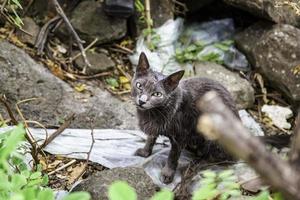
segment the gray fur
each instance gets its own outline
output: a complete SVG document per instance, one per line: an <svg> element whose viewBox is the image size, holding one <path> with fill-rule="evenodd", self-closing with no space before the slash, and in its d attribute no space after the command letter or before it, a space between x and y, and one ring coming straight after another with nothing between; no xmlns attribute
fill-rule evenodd
<svg viewBox="0 0 300 200"><path fill-rule="evenodd" d="M216 160L226 160L232 158L227 154L214 142L205 140L196 130L197 121L201 113L196 107L196 102L207 92L213 90L217 92L226 104L235 114L238 118L238 113L233 99L228 91L219 83L209 79L203 78L193 78L180 81L184 72L182 71L176 72L168 76L162 74L151 70L145 54L141 53L135 75L132 81L132 95L135 101L137 108L137 114L139 121L139 125L141 129L148 137L145 147L136 151L136 155L146 157L151 155L156 139L160 134L170 138L171 148L167 162L165 166L162 170L161 178L164 183L168 183L172 181L176 170L179 156L183 148L194 150L203 158L213 158ZM157 97L151 95L159 91L163 96Z"/></svg>

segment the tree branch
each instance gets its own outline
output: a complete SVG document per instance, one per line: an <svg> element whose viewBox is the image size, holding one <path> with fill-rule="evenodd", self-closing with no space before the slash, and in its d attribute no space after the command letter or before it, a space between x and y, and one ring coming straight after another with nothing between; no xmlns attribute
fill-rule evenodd
<svg viewBox="0 0 300 200"><path fill-rule="evenodd" d="M87 65L89 68L91 65L87 58L83 45L81 45L85 42L81 40L77 33L74 29L64 12L57 0L52 0L58 14L61 16L67 27L73 35L77 43L82 55L86 66L84 66L83 71L84 74L86 70Z"/></svg>
<svg viewBox="0 0 300 200"><path fill-rule="evenodd" d="M268 183L282 192L286 198L295 200L300 199L299 186L299 172L285 161L278 156L267 151L263 143L256 137L251 136L241 123L225 105L215 92L208 92L201 100L198 104L198 107L203 113L198 122L198 130L205 135L208 139L216 140L233 155L245 161L259 173Z"/></svg>

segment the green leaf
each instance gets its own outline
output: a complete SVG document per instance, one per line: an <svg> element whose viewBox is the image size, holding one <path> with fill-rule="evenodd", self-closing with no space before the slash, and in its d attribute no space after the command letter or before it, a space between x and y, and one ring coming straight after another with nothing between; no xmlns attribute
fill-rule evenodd
<svg viewBox="0 0 300 200"><path fill-rule="evenodd" d="M274 200L284 200L284 199L281 193L277 192L272 195Z"/></svg>
<svg viewBox="0 0 300 200"><path fill-rule="evenodd" d="M107 84L108 84L112 87L117 88L115 87L119 87L119 83L118 83L117 79L113 78L107 78L106 80Z"/></svg>
<svg viewBox="0 0 300 200"><path fill-rule="evenodd" d="M32 187L30 188L26 188L22 191L23 195L26 200L36 199L37 193L37 189Z"/></svg>
<svg viewBox="0 0 300 200"><path fill-rule="evenodd" d="M174 195L171 191L164 189L160 191L155 194L151 199L152 200L172 200L174 199Z"/></svg>
<svg viewBox="0 0 300 200"><path fill-rule="evenodd" d="M38 171L36 172L35 172L30 175L30 179L34 179L41 178L42 174L42 173Z"/></svg>
<svg viewBox="0 0 300 200"><path fill-rule="evenodd" d="M217 176L216 172L211 171L209 170L205 170L207 171L203 171L202 174L204 177L215 178Z"/></svg>
<svg viewBox="0 0 300 200"><path fill-rule="evenodd" d="M20 188L27 184L27 181L25 176L20 174L13 174L11 178L11 182L14 190L17 190L22 189Z"/></svg>
<svg viewBox="0 0 300 200"><path fill-rule="evenodd" d="M24 196L22 194L18 193L14 193L10 198L10 200L25 200Z"/></svg>
<svg viewBox="0 0 300 200"><path fill-rule="evenodd" d="M91 198L90 194L86 192L75 192L73 193L72 193L67 196L62 199L64 200L90 200Z"/></svg>
<svg viewBox="0 0 300 200"><path fill-rule="evenodd" d="M120 181L116 181L110 186L108 192L108 196L110 200L136 200L137 198L136 192L135 192L134 188L130 187L126 182Z"/></svg>
<svg viewBox="0 0 300 200"><path fill-rule="evenodd" d="M46 186L48 184L49 180L49 179L48 175L44 175L42 179L42 183L40 183L44 186Z"/></svg>
<svg viewBox="0 0 300 200"><path fill-rule="evenodd" d="M27 186L30 187L34 186L38 186L42 184L43 180L42 178L37 178L39 179L32 179L29 181L28 182Z"/></svg>
<svg viewBox="0 0 300 200"><path fill-rule="evenodd" d="M218 192L218 190L212 188L206 187L202 187L193 194L192 200L201 200L212 199L217 196Z"/></svg>
<svg viewBox="0 0 300 200"><path fill-rule="evenodd" d="M30 171L29 170L25 170L20 173L25 176L27 178L29 178L30 174Z"/></svg>
<svg viewBox="0 0 300 200"><path fill-rule="evenodd" d="M241 186L237 183L233 182L223 182L225 181L221 182L221 186L222 184L225 188L230 189L239 189L240 187Z"/></svg>
<svg viewBox="0 0 300 200"><path fill-rule="evenodd" d="M269 192L267 191L263 191L259 193L259 195L251 199L252 200L269 200Z"/></svg>
<svg viewBox="0 0 300 200"><path fill-rule="evenodd" d="M38 193L37 199L40 200L54 200L54 194L53 190L49 189L51 188L47 188L43 190Z"/></svg>

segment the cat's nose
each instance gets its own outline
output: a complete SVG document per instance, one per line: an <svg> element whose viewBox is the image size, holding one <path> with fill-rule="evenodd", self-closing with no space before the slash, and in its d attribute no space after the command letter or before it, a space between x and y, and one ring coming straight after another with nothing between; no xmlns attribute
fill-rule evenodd
<svg viewBox="0 0 300 200"><path fill-rule="evenodd" d="M139 105L141 106L145 104L147 100L148 96L147 98L147 95L144 94L140 96L138 100Z"/></svg>
<svg viewBox="0 0 300 200"><path fill-rule="evenodd" d="M139 99L138 102L140 106L144 105L146 102L142 100Z"/></svg>

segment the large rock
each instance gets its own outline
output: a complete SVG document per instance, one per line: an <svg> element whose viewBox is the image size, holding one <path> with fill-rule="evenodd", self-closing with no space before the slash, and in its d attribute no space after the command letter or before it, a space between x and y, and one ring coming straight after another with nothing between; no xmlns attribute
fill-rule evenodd
<svg viewBox="0 0 300 200"><path fill-rule="evenodd" d="M110 170L106 170L99 172L78 184L72 191L86 191L90 193L92 197L92 200L108 200L107 194L108 188L113 182L118 180L125 181L132 187L136 190L138 198L142 200L151 198L158 188L153 182L149 176L145 173L144 169L140 168L130 167L125 168L115 168Z"/></svg>
<svg viewBox="0 0 300 200"><path fill-rule="evenodd" d="M229 4L247 11L253 14L273 21L277 23L283 23L290 24L295 26L300 27L300 17L298 7L293 5L299 5L299 1L297 0L285 1L287 0L224 0L225 2ZM289 3L286 2L291 2Z"/></svg>
<svg viewBox="0 0 300 200"><path fill-rule="evenodd" d="M96 1L83 1L76 7L72 13L70 21L75 29L82 39L86 40L88 43L92 42L96 38L98 38L98 44L107 43L115 40L120 39L126 35L127 29L126 23L126 19L114 17L109 16L105 14L102 2Z"/></svg>
<svg viewBox="0 0 300 200"><path fill-rule="evenodd" d="M262 22L247 29L236 37L236 43L246 55L250 58L249 60L254 67L265 77L273 88L276 88L282 91L290 101L296 105L300 102L300 69L299 65L300 51L300 30L290 25L281 25L265 26Z"/></svg>
<svg viewBox="0 0 300 200"><path fill-rule="evenodd" d="M0 41L0 93L5 94L7 98L11 101L13 105L18 101L34 97L40 98L38 100L32 101L21 105L21 109L26 119L35 120L47 125L58 125L60 121L73 112L78 116L71 127L86 128L91 128L91 119L93 119L93 126L100 128L111 128L132 129L136 129L135 109L132 103L119 101L106 91L94 86L87 87L88 91L84 93L77 92L66 83L52 74L42 65L37 63L22 50L4 41ZM6 111L0 105L0 113L5 116Z"/></svg>
<svg viewBox="0 0 300 200"><path fill-rule="evenodd" d="M196 76L209 78L217 81L227 88L232 95L239 109L243 109L248 108L252 106L254 102L254 90L249 82L245 79L241 78L238 74L231 71L220 65L213 63L205 62L203 63L196 63L195 68Z"/></svg>

